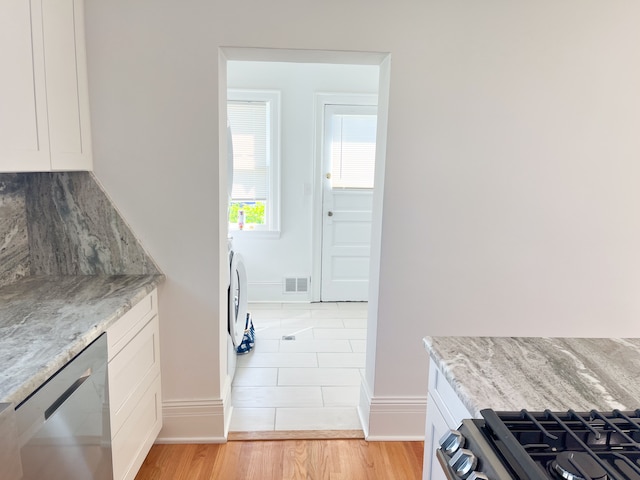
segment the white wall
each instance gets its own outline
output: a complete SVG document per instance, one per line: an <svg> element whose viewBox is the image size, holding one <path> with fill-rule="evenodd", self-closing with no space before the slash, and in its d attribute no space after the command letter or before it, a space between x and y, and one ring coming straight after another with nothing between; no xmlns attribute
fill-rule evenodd
<svg viewBox="0 0 640 480"><path fill-rule="evenodd" d="M223 309L224 232L220 227L220 204L218 156L218 46L234 46L391 52L388 129L379 280L369 343L366 389L372 406L370 436L413 434L408 425L394 429L378 421L399 405L416 404L409 416L417 417L426 392L426 356L419 340L425 335L536 335L637 336L640 332L638 288L640 284L640 161L640 64L640 32L634 21L640 14L640 5L630 0L542 0L535 2L441 0L299 2L290 0L256 1L87 0L87 31L96 175L169 278L161 293L163 391L176 437L220 437L219 407L226 394L224 379L218 372L224 361L218 350L224 332L217 323ZM211 420L198 430L183 413L198 413Z"/></svg>
<svg viewBox="0 0 640 480"><path fill-rule="evenodd" d="M310 277L312 273L313 244L312 231L314 208L313 188L317 185L315 155L316 114L315 109L315 93L341 93L368 94L377 93L379 70L378 66L269 62L228 61L227 66L227 88L277 90L281 92L281 176L281 232L278 238L265 236L258 232L244 231L232 231L234 248L241 253L247 267L250 301L311 301L311 290L307 293L283 293L283 277Z"/></svg>

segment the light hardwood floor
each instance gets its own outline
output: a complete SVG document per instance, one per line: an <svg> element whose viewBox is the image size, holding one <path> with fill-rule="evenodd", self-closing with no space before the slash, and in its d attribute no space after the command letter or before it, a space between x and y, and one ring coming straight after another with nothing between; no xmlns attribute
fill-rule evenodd
<svg viewBox="0 0 640 480"><path fill-rule="evenodd" d="M154 445L135 480L299 480L421 480L423 453L423 442L368 442L357 439L327 440L231 441L224 444Z"/></svg>

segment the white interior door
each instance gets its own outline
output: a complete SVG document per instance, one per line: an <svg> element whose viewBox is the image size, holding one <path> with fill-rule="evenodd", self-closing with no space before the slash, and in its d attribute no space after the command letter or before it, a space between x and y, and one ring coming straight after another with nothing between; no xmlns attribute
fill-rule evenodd
<svg viewBox="0 0 640 480"><path fill-rule="evenodd" d="M354 105L324 105L324 119L322 224L321 301L368 301L369 260L370 250L377 111L376 106Z"/></svg>

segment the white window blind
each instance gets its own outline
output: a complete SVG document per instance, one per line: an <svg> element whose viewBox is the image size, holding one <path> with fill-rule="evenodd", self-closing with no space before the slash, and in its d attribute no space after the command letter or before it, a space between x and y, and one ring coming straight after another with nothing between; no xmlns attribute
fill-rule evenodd
<svg viewBox="0 0 640 480"><path fill-rule="evenodd" d="M377 116L372 114L337 114L332 114L331 125L331 166L331 183L333 188L373 188L374 182Z"/></svg>
<svg viewBox="0 0 640 480"><path fill-rule="evenodd" d="M234 162L233 171L233 186L231 194L232 201L266 201L269 196L269 166L270 162L269 151L269 102L263 101L228 101L228 117L232 133L233 155Z"/></svg>

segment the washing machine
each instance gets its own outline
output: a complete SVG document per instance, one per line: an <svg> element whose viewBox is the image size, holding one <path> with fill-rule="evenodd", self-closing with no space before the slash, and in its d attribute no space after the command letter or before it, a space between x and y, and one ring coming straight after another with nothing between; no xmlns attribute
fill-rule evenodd
<svg viewBox="0 0 640 480"><path fill-rule="evenodd" d="M245 266L242 257L238 252L234 251L231 244L229 248L230 280L228 306L229 306L228 319L228 327L230 336L235 348L242 342L246 326L248 309L247 288L247 278Z"/></svg>
<svg viewBox="0 0 640 480"><path fill-rule="evenodd" d="M228 299L228 331L229 333L227 343L228 363L228 373L232 381L234 377L237 359L237 348L241 343L243 339L247 320L248 310L247 285L247 278L245 266L241 255L233 250L232 239L228 239L229 280Z"/></svg>

